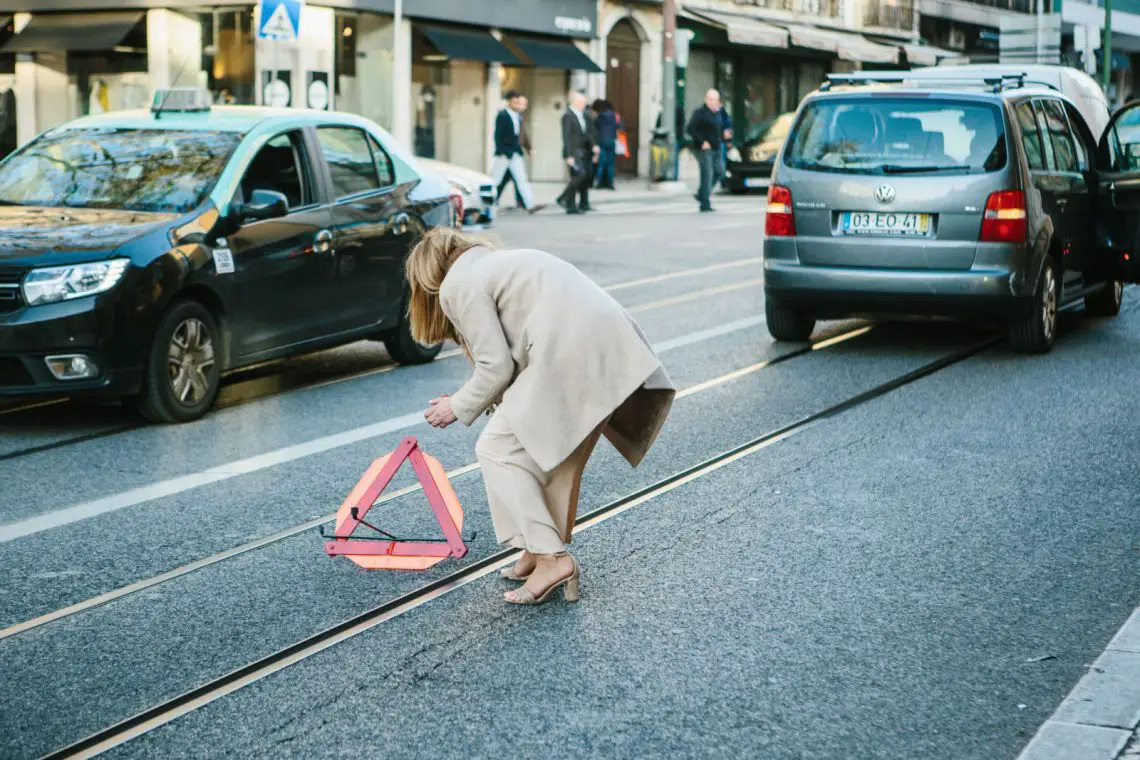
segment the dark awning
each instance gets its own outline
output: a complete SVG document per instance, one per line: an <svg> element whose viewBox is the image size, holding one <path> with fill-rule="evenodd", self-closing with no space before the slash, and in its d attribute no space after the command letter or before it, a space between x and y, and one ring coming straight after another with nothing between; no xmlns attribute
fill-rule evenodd
<svg viewBox="0 0 1140 760"><path fill-rule="evenodd" d="M521 65L522 61L498 40L487 31L471 31L431 26L416 26L440 52L454 59L482 61Z"/></svg>
<svg viewBox="0 0 1140 760"><path fill-rule="evenodd" d="M142 11L72 14L34 14L21 32L12 37L0 50L5 53L78 52L108 51L120 45L130 32L145 17Z"/></svg>
<svg viewBox="0 0 1140 760"><path fill-rule="evenodd" d="M542 68L569 70L581 70L591 73L600 73L604 70L573 43L567 40L538 38L510 35L507 40L522 52L532 65Z"/></svg>

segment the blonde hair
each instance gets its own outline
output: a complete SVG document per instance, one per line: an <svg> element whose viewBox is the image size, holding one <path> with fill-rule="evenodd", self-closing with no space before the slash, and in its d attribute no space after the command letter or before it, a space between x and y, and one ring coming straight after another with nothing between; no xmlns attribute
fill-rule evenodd
<svg viewBox="0 0 1140 760"><path fill-rule="evenodd" d="M405 276L410 289L409 320L412 336L417 342L426 345L433 345L446 340L462 343L461 338L440 307L439 291L444 279L458 257L469 249L476 247L495 248L493 241L466 234L453 228L437 227L429 230L418 242L410 253L405 265Z"/></svg>

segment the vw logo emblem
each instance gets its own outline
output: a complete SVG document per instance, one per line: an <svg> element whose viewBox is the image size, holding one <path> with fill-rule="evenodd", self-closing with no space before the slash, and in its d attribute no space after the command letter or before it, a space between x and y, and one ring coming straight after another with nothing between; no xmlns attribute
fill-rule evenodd
<svg viewBox="0 0 1140 760"><path fill-rule="evenodd" d="M895 191L893 187L884 184L876 188L874 195L876 200L884 204L891 203L895 198Z"/></svg>

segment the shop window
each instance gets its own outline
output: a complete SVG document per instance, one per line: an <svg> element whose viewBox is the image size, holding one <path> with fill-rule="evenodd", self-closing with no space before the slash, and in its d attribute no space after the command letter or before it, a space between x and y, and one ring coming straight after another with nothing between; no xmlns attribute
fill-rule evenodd
<svg viewBox="0 0 1140 760"><path fill-rule="evenodd" d="M336 19L336 26L337 32L336 43L337 47L336 54L337 94L339 94L339 76L354 77L358 74L356 69L357 57L358 19L354 16L337 14Z"/></svg>
<svg viewBox="0 0 1140 760"><path fill-rule="evenodd" d="M203 48L202 68L207 72L208 86L217 104L233 104L252 105L256 102L255 63L255 34L253 13L248 9L238 10L218 10L208 13L198 14L202 24Z"/></svg>
<svg viewBox="0 0 1140 760"><path fill-rule="evenodd" d="M84 115L118 110L144 107L150 95L148 80L146 20L143 16L112 51L73 51L66 54L66 69L71 83L75 86L78 97L78 112Z"/></svg>
<svg viewBox="0 0 1140 760"><path fill-rule="evenodd" d="M329 168L334 191L337 200L361 193L377 189L381 186L372 152L364 132L358 129L343 127L321 127L316 132Z"/></svg>

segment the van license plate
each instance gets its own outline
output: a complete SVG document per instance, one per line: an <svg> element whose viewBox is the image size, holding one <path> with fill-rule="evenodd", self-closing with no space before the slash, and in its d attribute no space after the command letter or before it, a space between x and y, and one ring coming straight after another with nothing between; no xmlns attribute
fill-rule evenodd
<svg viewBox="0 0 1140 760"><path fill-rule="evenodd" d="M844 234L896 236L927 236L930 230L930 214L920 214L867 212L844 212L841 216L840 228Z"/></svg>

